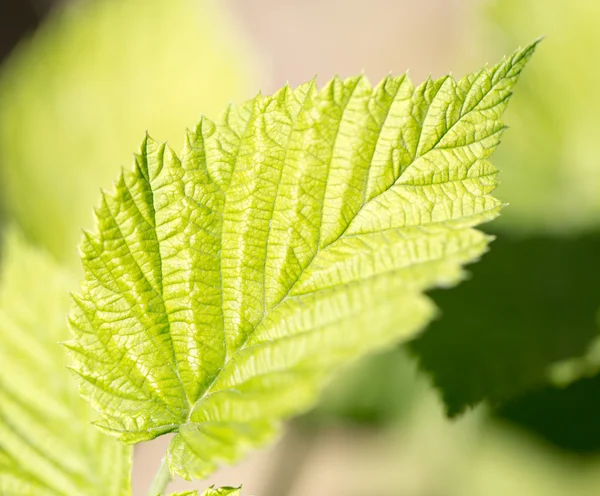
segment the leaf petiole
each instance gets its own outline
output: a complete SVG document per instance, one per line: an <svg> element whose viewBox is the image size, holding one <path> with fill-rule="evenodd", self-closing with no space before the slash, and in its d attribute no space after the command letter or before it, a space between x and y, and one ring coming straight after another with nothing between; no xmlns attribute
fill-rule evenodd
<svg viewBox="0 0 600 496"><path fill-rule="evenodd" d="M149 491L148 496L163 496L169 483L171 480L171 475L165 458L163 458L159 467L156 473Z"/></svg>

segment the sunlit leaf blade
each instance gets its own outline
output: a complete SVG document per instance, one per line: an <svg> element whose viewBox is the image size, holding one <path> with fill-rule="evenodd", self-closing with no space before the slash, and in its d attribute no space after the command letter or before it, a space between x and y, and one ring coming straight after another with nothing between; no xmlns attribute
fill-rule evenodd
<svg viewBox="0 0 600 496"><path fill-rule="evenodd" d="M188 135L180 158L169 148L146 137L132 171L122 172L113 194L104 194L96 211L97 231L86 234L81 248L85 279L70 319L75 339L69 344L84 395L102 415L97 425L128 442L138 442L176 431L167 453L171 470L185 478L207 476L219 462L239 459L249 448L265 443L276 431L281 419L309 408L334 367L412 336L432 318L435 309L423 292L430 287L454 285L462 276L462 265L479 257L486 249L488 237L471 227L496 217L502 204L490 194L496 184L496 171L489 160L504 128L499 119L518 77L536 44L517 52L494 68L484 69L457 81L450 77L427 81L415 88L406 76L387 78L373 89L364 77L332 80L319 91L313 81L293 90L287 86L271 97L260 96L240 107L230 107L216 124L204 119Z"/></svg>
<svg viewBox="0 0 600 496"><path fill-rule="evenodd" d="M19 223L29 238L46 247L61 261L76 261L81 226L89 226L93 207L100 187L108 187L122 164L128 163L142 131L149 128L179 144L186 127L196 123L201 113L216 116L231 99L247 98L251 93L245 92L251 78L251 57L247 55L247 44L238 39L219 2L211 0L84 0L64 2L32 38L21 45L2 69L0 76L0 166L1 204Z"/></svg>
<svg viewBox="0 0 600 496"><path fill-rule="evenodd" d="M241 488L226 487L218 488L211 487L204 492L199 496L241 496ZM189 491L185 492L175 493L171 496L197 496L199 495L198 491Z"/></svg>
<svg viewBox="0 0 600 496"><path fill-rule="evenodd" d="M58 342L65 339L68 332L63 318L69 307L69 298L65 288L72 286L72 281L60 271L48 257L28 246L17 232L10 230L4 246L1 271L0 306L0 494L26 496L70 496L77 495L128 496L131 449L100 432L91 425L93 413L89 407L78 395L76 383L66 369L64 353Z"/></svg>

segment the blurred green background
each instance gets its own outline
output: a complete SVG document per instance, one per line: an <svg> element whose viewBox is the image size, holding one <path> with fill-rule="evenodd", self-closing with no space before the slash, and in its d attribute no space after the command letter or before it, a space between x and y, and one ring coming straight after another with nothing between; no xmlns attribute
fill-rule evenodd
<svg viewBox="0 0 600 496"><path fill-rule="evenodd" d="M243 101L261 90L269 93L288 81L296 85L317 75L321 83L336 73L346 77L363 71L374 82L389 72L402 73L408 68L414 81L451 71L459 76L544 34L546 38L518 85L505 119L510 128L494 161L502 173L498 196L509 204L500 219L484 228L498 237L482 261L470 267L471 278L456 289L431 293L442 310L439 319L407 346L360 362L339 374L315 411L291 423L280 443L235 467L222 469L208 483L244 485L246 493L258 496L356 496L370 493L385 496L589 496L600 494L600 353L598 315L600 304L600 144L598 137L600 70L596 62L600 49L600 3L595 0L369 0L256 0L250 3L239 0L6 0L0 8L0 193L1 223L18 223L27 237L77 274L77 244L81 228L89 228L99 188L109 188L120 166L128 166L145 130L178 148L185 128L194 125L202 113L214 118L228 101ZM163 439L137 448L134 469L135 494L144 494L167 443ZM208 482L179 483L178 488L206 488Z"/></svg>

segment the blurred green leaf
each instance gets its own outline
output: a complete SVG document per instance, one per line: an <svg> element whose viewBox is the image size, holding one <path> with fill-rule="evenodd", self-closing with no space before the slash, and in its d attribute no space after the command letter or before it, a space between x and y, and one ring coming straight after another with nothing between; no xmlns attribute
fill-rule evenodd
<svg viewBox="0 0 600 496"><path fill-rule="evenodd" d="M579 379L564 387L549 385L516 398L501 407L496 413L497 417L510 421L528 429L559 448L579 453L600 453L600 379L600 375L595 377Z"/></svg>
<svg viewBox="0 0 600 496"><path fill-rule="evenodd" d="M506 117L514 131L507 133L495 160L503 175L497 196L511 204L497 224L498 229L520 231L526 235L536 232L558 232L578 231L600 225L600 158L598 139L598 116L600 112L600 67L597 62L600 51L600 1L586 0L570 3L563 0L491 0L482 4L484 21L477 22L483 32L473 44L488 53L493 50L503 53L505 49L540 34L546 35L543 47L520 86Z"/></svg>
<svg viewBox="0 0 600 496"><path fill-rule="evenodd" d="M455 414L486 399L495 405L547 384L558 376L564 383L597 370L593 359L579 360L599 333L596 323L597 305L589 295L599 294L600 286L593 277L600 240L596 231L600 214L600 155L598 151L596 122L600 107L597 89L600 85L600 68L592 62L600 49L600 2L579 2L576 8L560 0L492 0L482 7L486 21L478 44L487 52L504 48L528 37L547 34L543 48L523 80L506 116L511 128L494 158L502 172L498 196L511 204L492 228L498 235L492 254L474 269L472 280L451 294L436 294L435 299L443 309L444 317L442 323L435 323L411 346L441 391L450 413ZM467 316L466 307L474 310Z"/></svg>
<svg viewBox="0 0 600 496"><path fill-rule="evenodd" d="M132 450L100 432L90 424L96 415L79 396L76 383L66 367L64 351L58 343L69 336L64 317L71 303L66 289L74 287L74 282L53 263L50 257L26 244L16 230L10 230L5 241L1 271L0 305L0 494L24 496L130 496L129 477Z"/></svg>
<svg viewBox="0 0 600 496"><path fill-rule="evenodd" d="M241 496L241 488L236 488L228 487L216 488L212 487L203 492L201 496ZM188 491L184 492L176 493L170 496L197 496L199 495L198 491Z"/></svg>
<svg viewBox="0 0 600 496"><path fill-rule="evenodd" d="M310 423L335 423L341 420L351 423L380 426L396 422L410 413L417 400L429 385L420 378L414 358L403 349L395 349L390 351L366 357L345 369L343 373L336 376L323 395L316 409L308 414L303 420Z"/></svg>
<svg viewBox="0 0 600 496"><path fill-rule="evenodd" d="M3 69L0 78L0 161L3 206L18 221L29 238L46 247L61 260L74 261L77 253L75 247L80 237L79 227L91 224L91 209L100 187L109 187L121 164L129 163L131 155L146 128L179 144L186 126L195 124L201 113L210 115L221 110L228 100L246 97L250 60L243 41L237 38L218 2L211 0L81 0L69 2L51 17L31 39L21 45Z"/></svg>
<svg viewBox="0 0 600 496"><path fill-rule="evenodd" d="M440 496L585 496L596 496L600 490L600 461L598 457L583 458L567 454L551 448L528 435L522 430L508 428L504 425L487 425L483 431L479 433L479 440L469 459L469 463L464 466L464 472L454 479L451 488L447 485L439 491Z"/></svg>
<svg viewBox="0 0 600 496"><path fill-rule="evenodd" d="M496 404L531 389L546 385L551 367L557 361L584 354L590 342L599 333L596 321L597 299L588 296L600 293L600 281L590 265L600 251L600 232L570 237L539 236L529 239L508 236L505 232L496 239L492 252L473 268L471 279L451 292L437 292L432 296L442 310L442 320L433 323L409 348L417 355L423 368L432 374L435 384L441 391L450 414L456 414L487 399Z"/></svg>

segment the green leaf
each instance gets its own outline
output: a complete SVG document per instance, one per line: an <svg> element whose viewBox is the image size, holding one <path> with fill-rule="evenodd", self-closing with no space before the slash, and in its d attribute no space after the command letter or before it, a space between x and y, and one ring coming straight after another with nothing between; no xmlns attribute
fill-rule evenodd
<svg viewBox="0 0 600 496"><path fill-rule="evenodd" d="M591 340L587 349L578 356L563 360L553 364L550 370L550 379L553 384L557 386L566 386L580 379L600 376L600 337L597 336L598 330L598 313L596 316L596 331L595 338Z"/></svg>
<svg viewBox="0 0 600 496"><path fill-rule="evenodd" d="M448 76L413 87L407 76L389 77L373 89L364 77L332 80L319 91L313 81L293 90L287 86L271 97L260 96L240 107L230 106L216 124L204 118L193 132L188 132L181 157L147 136L132 170L121 174L114 194L104 194L96 213L97 232L86 234L81 248L85 279L70 320L75 339L69 344L84 396L102 413L97 425L131 444L176 431L167 453L170 469L184 478L205 477L222 461L237 461L250 447L262 445L274 435L281 419L310 408L333 369L357 357L411 337L433 317L435 308L423 292L430 287L454 285L463 276L462 265L479 257L486 249L489 237L471 227L496 217L502 204L489 194L496 186L496 170L488 160L505 128L499 120L520 72L534 50L535 43L490 69L484 69L457 81Z"/></svg>
<svg viewBox="0 0 600 496"><path fill-rule="evenodd" d="M598 166L597 117L600 112L600 98L595 97L600 81L600 67L588 62L595 59L600 50L600 34L597 27L600 22L600 2L583 2L575 9L562 0L493 0L481 3L482 14L476 23L483 28L478 37L468 41L487 53L494 49L500 53L522 40L542 33L546 35L545 48L532 65L512 104L506 117L514 131L508 134L494 161L503 173L498 195L511 204L498 223L498 228L517 230L526 235L536 232L575 232L598 227L600 215L600 170ZM478 30L464 30L476 34Z"/></svg>
<svg viewBox="0 0 600 496"><path fill-rule="evenodd" d="M72 280L60 271L46 255L28 246L15 230L9 230L4 248L0 292L0 438L0 494L26 496L67 496L80 495L125 496L130 494L129 481L131 450L95 429L90 423L94 413L77 393L76 383L66 369L64 353L59 344L69 334L63 319L71 303L65 288L72 287Z"/></svg>
<svg viewBox="0 0 600 496"><path fill-rule="evenodd" d="M494 243L494 250L472 269L472 278L451 292L435 292L432 297L442 310L443 320L435 322L410 345L410 350L418 357L421 367L429 372L435 385L441 390L448 412L455 415L486 400L494 406L548 383L548 377L556 362L583 355L590 341L598 334L596 314L597 305L593 298L582 296L600 293L600 281L590 266L600 249L600 234L560 237L548 235L525 238L504 233Z"/></svg>
<svg viewBox="0 0 600 496"><path fill-rule="evenodd" d="M225 487L215 489L214 486L204 492L201 496L241 496L241 488ZM198 496L198 491L188 491L186 492L175 493L171 496Z"/></svg>
<svg viewBox="0 0 600 496"><path fill-rule="evenodd" d="M315 424L327 427L335 423L348 423L371 427L383 427L387 425L395 425L405 420L412 413L417 402L424 392L430 390L430 382L419 374L417 361L401 346L384 352L371 355L344 369L344 374L337 375L324 392L317 407L301 421L311 426ZM442 322L445 321L445 315L442 311ZM417 375L421 379L416 381Z"/></svg>
<svg viewBox="0 0 600 496"><path fill-rule="evenodd" d="M579 378L565 386L547 385L510 400L494 413L504 421L508 421L517 424L519 428L535 434L544 440L568 454L581 456L597 454L600 449L600 427L598 420L600 413L600 374L592 377Z"/></svg>
<svg viewBox="0 0 600 496"><path fill-rule="evenodd" d="M241 496L241 487L236 488L230 487L225 487L214 489L216 488L212 487L205 491L202 496Z"/></svg>
<svg viewBox="0 0 600 496"><path fill-rule="evenodd" d="M150 128L170 139L180 139L186 127L194 124L202 112L217 115L230 99L248 98L247 88L252 86L252 58L246 52L246 43L240 42L218 2L211 0L147 0L141 9L139 0L84 0L64 3L32 37L21 45L2 69L0 80L0 177L2 207L18 221L28 238L47 248L60 261L78 262L76 247L80 236L79 226L89 225L91 211L101 186L107 187L118 172L118 166L129 162L142 130Z"/></svg>

